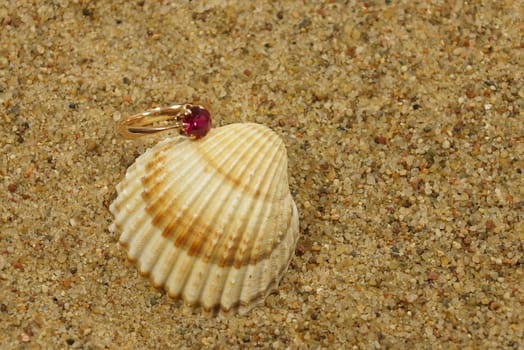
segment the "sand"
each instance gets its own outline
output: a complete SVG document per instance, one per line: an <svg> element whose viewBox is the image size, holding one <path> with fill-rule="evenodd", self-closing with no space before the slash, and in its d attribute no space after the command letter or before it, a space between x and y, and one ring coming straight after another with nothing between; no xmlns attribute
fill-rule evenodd
<svg viewBox="0 0 524 350"><path fill-rule="evenodd" d="M0 1L0 349L134 349L263 348L286 349L524 349L524 332L524 160L524 7L520 1L327 1L323 2L223 1L20 1ZM114 134L116 120L152 107L187 102L199 103L210 109L217 126L237 122L259 122L272 128L284 139L289 157L290 187L300 213L301 237L289 269L276 293L246 316L224 315L209 317L156 289L127 260L116 235L107 230L113 219L107 208L116 196L115 188L134 159L159 140L125 141Z"/></svg>

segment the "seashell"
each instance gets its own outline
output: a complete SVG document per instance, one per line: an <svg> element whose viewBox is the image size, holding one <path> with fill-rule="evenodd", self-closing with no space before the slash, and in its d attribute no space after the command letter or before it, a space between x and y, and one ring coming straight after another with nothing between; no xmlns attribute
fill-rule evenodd
<svg viewBox="0 0 524 350"><path fill-rule="evenodd" d="M135 261L141 274L149 276L154 286L164 288L169 296L183 299L189 304L202 306L205 310L245 313L264 300L268 293L275 289L288 266L296 245L299 234L298 212L289 190L287 172L287 154L282 140L270 129L259 124L243 123L212 129L207 136L197 141L182 136L166 139L141 155L127 171L124 179L117 187L118 196L109 208L116 218L110 230L121 232L120 242L126 249L130 260Z"/></svg>

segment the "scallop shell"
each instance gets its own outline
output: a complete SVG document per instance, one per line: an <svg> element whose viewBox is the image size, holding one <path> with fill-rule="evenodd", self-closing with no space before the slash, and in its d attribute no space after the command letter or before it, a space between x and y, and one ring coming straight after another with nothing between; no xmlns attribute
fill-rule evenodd
<svg viewBox="0 0 524 350"><path fill-rule="evenodd" d="M121 232L120 242L127 250L129 258L136 263L141 274L148 275L155 286L164 288L171 297L182 298L189 304L202 306L205 310L237 311L242 314L263 301L269 292L275 289L288 266L294 251L299 234L298 212L289 190L287 172L287 156L284 144L279 136L265 126L251 123L241 123L212 129L205 138L195 141L183 136L166 139L144 153L128 170L124 179L117 187L118 196L109 208L116 219L110 230Z"/></svg>

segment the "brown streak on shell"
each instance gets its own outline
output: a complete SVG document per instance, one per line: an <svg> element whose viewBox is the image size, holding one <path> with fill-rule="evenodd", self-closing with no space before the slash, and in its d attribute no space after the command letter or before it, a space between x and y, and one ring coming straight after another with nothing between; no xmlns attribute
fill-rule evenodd
<svg viewBox="0 0 524 350"><path fill-rule="evenodd" d="M183 244L177 245L179 244L178 239L174 245L188 251L187 252L189 256L201 257L204 255L202 251L205 245L206 239L206 232L209 232L210 227L201 223L197 223L199 224L195 224L196 228L193 227L193 224L188 226L190 227L187 232L178 236L180 237L184 236L184 239L182 240Z"/></svg>
<svg viewBox="0 0 524 350"><path fill-rule="evenodd" d="M170 217L164 212L159 212L153 219L153 224L162 230L162 236L173 241L175 247L188 251L189 255L203 258L207 262L218 265L222 267L231 266L236 266L238 267L249 264L253 265L269 257L271 253L280 242L275 240L272 245L267 247L263 251L255 248L257 241L253 240L246 250L252 253L259 252L258 254L253 254L245 255L240 259L236 259L236 253L243 235L237 234L232 234L235 239L231 240L224 239L222 245L217 244L218 248L226 251L228 253L219 258L215 256L207 257L205 252L211 248L210 241L205 238L220 236L212 227L203 223L197 218L193 222L189 223L184 219L184 215L174 218L164 227L159 227L160 220L156 220L158 216L161 218ZM292 217L291 216L283 227L290 227ZM180 232L176 227L186 227L188 231ZM179 208L176 201L172 204L171 208ZM227 248L228 242L231 242L231 248ZM183 209L178 209L173 212L181 211ZM150 211L149 206L146 210Z"/></svg>
<svg viewBox="0 0 524 350"><path fill-rule="evenodd" d="M224 180L230 183L233 188L240 188L245 191L245 193L251 194L252 190L251 192L247 185L242 187L242 183L240 179L238 178L233 177L230 173L227 173L214 163L213 159L206 154L203 154L205 161L209 163L214 171L216 171L217 174L221 175Z"/></svg>
<svg viewBox="0 0 524 350"><path fill-rule="evenodd" d="M147 173L146 178L151 179L155 178L163 169L159 164L163 164L164 163L166 159L166 155L162 151L158 152L155 158L146 163L145 168L145 169Z"/></svg>
<svg viewBox="0 0 524 350"><path fill-rule="evenodd" d="M200 256L204 254L201 254L204 247L203 241L206 234L202 233L198 233L199 238L193 239L193 243L190 246L188 250L188 255L191 256Z"/></svg>
<svg viewBox="0 0 524 350"><path fill-rule="evenodd" d="M238 301L238 302L232 304L229 308L224 308L220 303L211 308L205 308L201 303L197 302L190 302L183 297L182 293L174 294L167 292L168 297L174 300L181 300L187 305L194 307L201 308L206 312L214 314L221 312L228 313L232 310L240 308L246 308L250 310L253 307L263 302L269 294L275 293L274 289L279 283L281 279L277 279L272 281L268 288L253 295L253 297L247 302ZM282 278L284 273L288 266L284 265L279 268L278 275ZM139 274L146 279L148 276L141 273ZM157 288L156 286L153 287Z"/></svg>
<svg viewBox="0 0 524 350"><path fill-rule="evenodd" d="M217 245L228 253L220 258L216 257L212 258L206 257L206 251L211 248L209 242L205 238L211 236L218 236L217 232L210 226L203 223L198 217L190 221L187 219L186 212L182 210L182 206L178 202L176 197L172 196L168 206L168 196L164 195L156 198L154 202L149 202L146 209L153 218L152 224L162 230L162 236L173 241L175 246L188 251L190 256L194 255L202 258L207 262L215 263L222 267L231 266L242 266L248 264L255 264L259 261L268 258L271 252L279 242L275 241L271 246L267 246L265 250L253 249L254 241L250 247L251 254L243 256L242 259L236 259L236 253L243 235L237 233L232 235L234 238L228 240L226 236L222 245ZM145 177L141 180L145 188L142 194L143 198L149 201L154 198L154 193L161 188L166 186L167 179L163 179L149 188L148 181L149 177ZM178 227L186 227L187 231L180 231ZM227 248L228 242L231 242L231 248ZM181 215L173 215L176 213L181 213ZM162 209L167 208L167 211Z"/></svg>
<svg viewBox="0 0 524 350"><path fill-rule="evenodd" d="M209 166L226 181L230 183L232 187L237 188L245 194L251 195L255 199L260 196L260 190L257 188L253 189L249 183L243 183L242 178L245 174L242 173L237 179L232 174L232 172L222 168L215 160L212 156L203 152L202 156ZM272 131L266 133L267 136L271 137L272 148L280 148L285 156L286 152L282 140L274 135ZM264 144L269 142L263 138L256 141L252 147L253 149L260 148Z"/></svg>

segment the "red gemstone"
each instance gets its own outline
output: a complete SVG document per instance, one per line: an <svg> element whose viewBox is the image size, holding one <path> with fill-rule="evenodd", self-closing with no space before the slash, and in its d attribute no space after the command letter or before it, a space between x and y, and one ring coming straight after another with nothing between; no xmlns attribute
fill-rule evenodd
<svg viewBox="0 0 524 350"><path fill-rule="evenodd" d="M210 130L212 125L210 113L205 109L201 107L197 106L191 106L189 109L190 113L184 116L182 121L184 125L184 133L188 136L193 136L198 139L206 135Z"/></svg>

